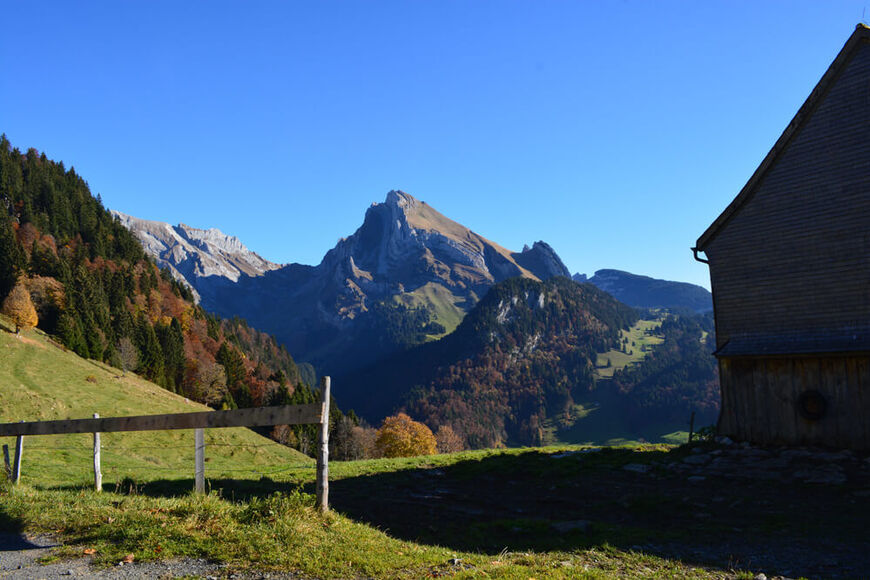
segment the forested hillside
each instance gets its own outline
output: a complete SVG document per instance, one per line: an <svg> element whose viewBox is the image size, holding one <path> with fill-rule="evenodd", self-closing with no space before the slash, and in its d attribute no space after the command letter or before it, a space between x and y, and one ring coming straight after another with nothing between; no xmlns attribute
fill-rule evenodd
<svg viewBox="0 0 870 580"><path fill-rule="evenodd" d="M123 371L132 370L167 389L215 407L258 406L312 396L308 389L298 390L302 377L290 354L271 337L252 328L240 319L220 320L193 303L191 293L147 258L137 240L108 213L98 196L93 197L86 181L70 168L30 148L25 154L13 148L5 135L0 138L0 303L17 283L27 288L38 314L38 326L68 348L83 357L103 361Z"/></svg>
<svg viewBox="0 0 870 580"><path fill-rule="evenodd" d="M716 360L712 353L715 345L713 320L712 313L698 315L684 314L666 316L659 330L664 341L652 348L640 364L631 365L613 374L612 382L617 392L625 396L627 414L639 420L652 415L661 421L683 421L693 412L697 412L697 425L710 425L716 421L719 408L719 386Z"/></svg>
<svg viewBox="0 0 870 580"><path fill-rule="evenodd" d="M463 321L455 332L436 342L422 345L344 379L350 404L364 415L375 418L391 412L401 401L411 415L433 428L448 424L470 447L488 447L511 443L536 444L541 441L541 424L546 417L561 413L573 406L575 397L594 387L594 362L597 353L616 347L620 340L620 331L636 322L639 313L591 285L577 284L566 278L555 278L545 282L514 278L495 285Z"/></svg>

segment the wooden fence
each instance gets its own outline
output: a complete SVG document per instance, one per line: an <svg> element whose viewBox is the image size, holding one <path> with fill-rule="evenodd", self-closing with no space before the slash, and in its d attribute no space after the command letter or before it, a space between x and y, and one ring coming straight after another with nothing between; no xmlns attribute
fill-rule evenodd
<svg viewBox="0 0 870 580"><path fill-rule="evenodd" d="M204 449L204 429L213 428L313 424L320 425L317 448L316 487L317 506L325 512L328 508L328 438L331 377L323 377L321 381L321 402L312 404L239 409L235 410L101 418L96 413L92 419L61 420L11 423L0 424L0 437L17 436L14 463L10 466L9 449L7 445L3 446L7 476L16 484L20 481L21 467L25 436L85 433L94 433L94 483L96 492L102 490L102 476L100 462L100 433L107 432L195 429L195 489L199 494L205 491Z"/></svg>

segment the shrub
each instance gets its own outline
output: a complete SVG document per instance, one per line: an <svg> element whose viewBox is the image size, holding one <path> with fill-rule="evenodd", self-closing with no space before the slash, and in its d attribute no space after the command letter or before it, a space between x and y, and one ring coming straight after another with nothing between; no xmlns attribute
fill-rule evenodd
<svg viewBox="0 0 870 580"><path fill-rule="evenodd" d="M403 412L384 420L382 427L378 430L375 443L378 452L385 457L404 457L420 455L430 455L436 453L436 440L431 430L425 425L412 419Z"/></svg>

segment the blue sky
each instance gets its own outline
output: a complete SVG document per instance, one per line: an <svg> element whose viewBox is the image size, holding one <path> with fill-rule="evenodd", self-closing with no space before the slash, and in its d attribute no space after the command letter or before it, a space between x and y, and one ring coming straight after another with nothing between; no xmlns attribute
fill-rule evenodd
<svg viewBox="0 0 870 580"><path fill-rule="evenodd" d="M612 268L710 286L706 267L693 261L689 248L743 186L865 14L868 1L527 1L435 1L391 2L7 2L0 44L0 128L18 149L33 147L76 168L108 207L143 218L223 229L271 261L317 264L326 251L361 225L365 209L392 189L405 190L482 235L516 251L538 239L550 242L573 273Z"/></svg>

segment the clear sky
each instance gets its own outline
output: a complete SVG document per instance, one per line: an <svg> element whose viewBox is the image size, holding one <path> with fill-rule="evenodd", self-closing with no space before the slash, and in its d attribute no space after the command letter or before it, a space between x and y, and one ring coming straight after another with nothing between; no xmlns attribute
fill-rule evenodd
<svg viewBox="0 0 870 580"><path fill-rule="evenodd" d="M0 49L0 128L18 149L35 148L76 168L108 207L143 218L224 230L270 261L316 264L338 239L356 231L370 203L383 201L389 189L403 189L482 235L515 251L538 239L550 242L573 273L612 268L710 286L706 267L693 261L689 248L744 185L864 15L869 1L516 1L130 2L64 2L5 2Z"/></svg>

